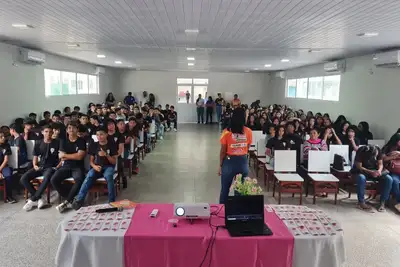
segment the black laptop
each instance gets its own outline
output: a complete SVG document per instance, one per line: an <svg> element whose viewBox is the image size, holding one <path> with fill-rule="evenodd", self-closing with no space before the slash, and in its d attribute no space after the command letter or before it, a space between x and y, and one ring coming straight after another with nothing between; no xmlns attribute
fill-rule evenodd
<svg viewBox="0 0 400 267"><path fill-rule="evenodd" d="M264 221L264 195L255 195L253 196L229 196L227 201L225 205L225 225L229 233L233 237L248 236L271 235L273 234Z"/></svg>

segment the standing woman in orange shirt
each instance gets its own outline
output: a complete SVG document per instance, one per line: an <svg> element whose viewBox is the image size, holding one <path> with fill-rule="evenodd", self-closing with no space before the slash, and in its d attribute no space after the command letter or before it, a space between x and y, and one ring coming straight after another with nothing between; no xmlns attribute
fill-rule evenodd
<svg viewBox="0 0 400 267"><path fill-rule="evenodd" d="M242 174L243 178L248 176L248 158L247 160L248 149L252 142L252 132L249 128L245 127L245 111L241 108L235 108L231 118L230 126L222 132L220 140L221 145L220 156L220 163L219 174L221 177L221 181L220 204L225 204L227 200L233 179L237 174Z"/></svg>
<svg viewBox="0 0 400 267"><path fill-rule="evenodd" d="M241 103L240 98L239 100L237 93L236 95L235 93L234 98L232 101L232 106L234 109L240 107Z"/></svg>

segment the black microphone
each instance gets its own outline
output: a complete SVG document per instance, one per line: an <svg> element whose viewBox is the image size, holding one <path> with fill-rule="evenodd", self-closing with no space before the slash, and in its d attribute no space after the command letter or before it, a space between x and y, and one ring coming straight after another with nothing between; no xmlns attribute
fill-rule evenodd
<svg viewBox="0 0 400 267"><path fill-rule="evenodd" d="M98 209L97 208L96 213L102 213L117 212L123 211L123 207L112 207L114 208L108 208Z"/></svg>

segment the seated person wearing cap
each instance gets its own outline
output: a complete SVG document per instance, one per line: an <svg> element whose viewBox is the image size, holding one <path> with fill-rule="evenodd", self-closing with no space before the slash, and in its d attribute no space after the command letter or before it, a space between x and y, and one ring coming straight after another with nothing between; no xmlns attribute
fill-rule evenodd
<svg viewBox="0 0 400 267"><path fill-rule="evenodd" d="M90 162L91 168L86 177L78 194L75 198L73 202L72 206L75 210L79 210L83 205L85 197L95 181L100 178L104 177L107 182L108 194L109 202L115 202L115 193L114 178L115 166L117 159L118 155L117 146L113 143L112 143L108 137L108 129L104 127L97 129L96 134L98 142L92 142L89 148Z"/></svg>
<svg viewBox="0 0 400 267"><path fill-rule="evenodd" d="M10 131L11 137L9 141L10 146L14 146L17 147L18 155L18 166L20 166L28 162L27 151L26 143L25 140L21 134L22 132L22 128L18 126L15 123L10 125Z"/></svg>
<svg viewBox="0 0 400 267"><path fill-rule="evenodd" d="M84 179L84 158L86 154L86 141L78 136L78 126L77 122L69 122L67 129L68 137L64 140L60 140L59 155L60 161L63 161L62 165L53 175L51 179L51 183L54 189L56 189L61 197L65 198L65 201L55 208L61 213L67 209L72 207L71 205L74 198L78 192ZM63 184L63 181L71 177L74 179L74 184L70 190L68 185Z"/></svg>
<svg viewBox="0 0 400 267"><path fill-rule="evenodd" d="M46 206L46 201L42 196L50 182L50 180L56 168L60 167L61 165L58 158L59 146L59 139L52 139L53 132L51 125L46 125L42 127L42 131L43 139L36 141L33 153L33 168L29 170L23 175L21 179L21 183L28 191L31 195L30 199L26 203L23 208L26 211L30 211L36 206L40 209ZM31 183L31 181L39 176L43 176L42 182L37 191Z"/></svg>

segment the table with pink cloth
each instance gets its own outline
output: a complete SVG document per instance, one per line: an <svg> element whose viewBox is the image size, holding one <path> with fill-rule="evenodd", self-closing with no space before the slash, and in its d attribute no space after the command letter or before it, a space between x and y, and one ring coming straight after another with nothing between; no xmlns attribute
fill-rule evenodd
<svg viewBox="0 0 400 267"><path fill-rule="evenodd" d="M199 266L203 260L212 238L212 231L208 220L195 220L192 224L186 220L180 219L176 228L167 221L173 217L173 204L139 204L136 208L130 226L124 235L124 249L125 267L160 267L164 266L175 267ZM294 238L284 223L273 213L264 211L266 222L273 232L273 236L235 237L231 237L226 229L221 227L216 231L215 239L209 249L203 266L219 267L292 267L292 262L294 243ZM225 225L224 216L224 209L219 205L211 205L211 212L219 211L218 216L211 216L211 224L215 226ZM159 213L156 218L150 218L149 215L153 209L158 209Z"/></svg>

